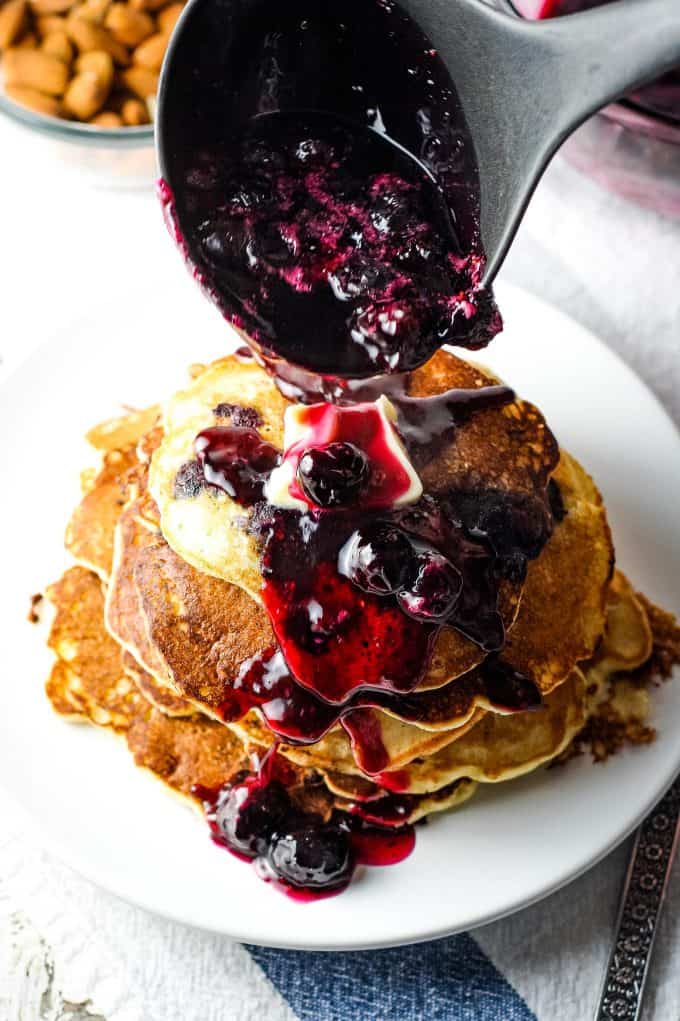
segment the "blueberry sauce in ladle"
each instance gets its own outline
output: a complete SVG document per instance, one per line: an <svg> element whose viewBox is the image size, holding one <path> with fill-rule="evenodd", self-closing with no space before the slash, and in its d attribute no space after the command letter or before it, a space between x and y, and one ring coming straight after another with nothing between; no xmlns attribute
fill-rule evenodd
<svg viewBox="0 0 680 1021"><path fill-rule="evenodd" d="M392 2L348 0L336 8L303 1L254 0L222 10L194 4L170 55L161 91L160 163L166 178L160 190L172 231L203 288L229 321L244 330L259 356L283 382L294 385L300 371L313 373L313 383L327 393L341 381L407 371L425 362L445 342L478 349L502 327L493 299L482 283L484 257L479 234L479 186L474 151L451 75L421 29ZM194 74L187 53L201 53L200 74Z"/></svg>

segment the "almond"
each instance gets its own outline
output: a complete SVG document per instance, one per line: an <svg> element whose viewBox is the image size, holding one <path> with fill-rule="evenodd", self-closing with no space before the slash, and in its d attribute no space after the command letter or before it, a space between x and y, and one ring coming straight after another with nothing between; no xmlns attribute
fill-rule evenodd
<svg viewBox="0 0 680 1021"><path fill-rule="evenodd" d="M114 68L113 61L109 53L105 51L91 51L81 54L75 61L75 70L77 74L87 71L96 73L99 79L104 88L109 92L113 83L114 75Z"/></svg>
<svg viewBox="0 0 680 1021"><path fill-rule="evenodd" d="M110 88L104 85L95 71L84 71L77 74L70 82L64 96L63 103L65 110L83 122L89 120L99 112L106 102Z"/></svg>
<svg viewBox="0 0 680 1021"><path fill-rule="evenodd" d="M168 36L162 33L157 33L148 38L135 49L132 55L133 64L147 69L156 72L160 71L168 41Z"/></svg>
<svg viewBox="0 0 680 1021"><path fill-rule="evenodd" d="M56 32L66 32L66 19L58 15L47 15L34 19L38 33L42 39Z"/></svg>
<svg viewBox="0 0 680 1021"><path fill-rule="evenodd" d="M73 5L73 0L30 0L29 4L31 9L36 16L59 14L68 11Z"/></svg>
<svg viewBox="0 0 680 1021"><path fill-rule="evenodd" d="M139 99L130 98L123 103L121 109L121 116L124 124L131 126L137 126L150 123L150 119L146 104Z"/></svg>
<svg viewBox="0 0 680 1021"><path fill-rule="evenodd" d="M183 9L183 3L173 3L161 10L157 17L157 22L160 31L168 35L171 33Z"/></svg>
<svg viewBox="0 0 680 1021"><path fill-rule="evenodd" d="M135 10L124 3L113 3L107 13L104 24L120 43L133 48L137 46L154 33L154 22L150 15L144 12Z"/></svg>
<svg viewBox="0 0 680 1021"><path fill-rule="evenodd" d="M41 47L42 51L56 57L68 65L73 58L73 47L64 31L50 33L43 40Z"/></svg>
<svg viewBox="0 0 680 1021"><path fill-rule="evenodd" d="M69 75L67 66L62 61L55 57L37 50L23 50L12 48L6 51L3 61L4 76L6 85L23 87L37 90L52 96L61 96L66 89Z"/></svg>
<svg viewBox="0 0 680 1021"><path fill-rule="evenodd" d="M26 25L27 13L28 9L25 0L10 0L0 8L0 50L8 48L19 38Z"/></svg>
<svg viewBox="0 0 680 1021"><path fill-rule="evenodd" d="M91 22L95 24L103 24L105 16L112 0L83 0L85 1L72 8L72 13L83 20Z"/></svg>
<svg viewBox="0 0 680 1021"><path fill-rule="evenodd" d="M35 89L19 86L6 85L5 90L6 95L15 102L32 110L39 113L55 117L59 117L62 113L61 103L58 100Z"/></svg>
<svg viewBox="0 0 680 1021"><path fill-rule="evenodd" d="M112 128L119 128L123 126L123 122L119 114L110 110L104 110L91 119L90 123L99 127L111 129Z"/></svg>
<svg viewBox="0 0 680 1021"><path fill-rule="evenodd" d="M103 27L79 18L76 14L71 14L67 20L67 30L69 37L81 52L87 52L95 50L103 50L109 53L117 64L125 66L129 63L128 50Z"/></svg>
<svg viewBox="0 0 680 1021"><path fill-rule="evenodd" d="M119 72L119 80L121 84L139 98L145 100L150 96L154 96L156 92L158 83L158 74L141 67L130 67Z"/></svg>
<svg viewBox="0 0 680 1021"><path fill-rule="evenodd" d="M129 3L132 8L139 10L145 10L151 12L156 12L168 5L169 0L129 0Z"/></svg>

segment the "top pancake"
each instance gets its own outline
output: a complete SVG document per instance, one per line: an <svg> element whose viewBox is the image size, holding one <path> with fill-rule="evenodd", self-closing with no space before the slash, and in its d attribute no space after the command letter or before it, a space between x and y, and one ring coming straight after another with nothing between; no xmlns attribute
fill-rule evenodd
<svg viewBox="0 0 680 1021"><path fill-rule="evenodd" d="M194 439L202 429L232 421L224 409L235 408L237 417L245 408L264 440L281 449L283 440L283 416L288 403L267 374L254 362L231 357L214 362L185 389L168 400L163 413L164 438L151 460L149 487L160 513L162 535L180 558L200 571L246 590L256 602L261 602L260 552L248 526L251 513L226 493L202 486L192 495L179 495L174 484L179 470L194 459ZM543 496L547 480L558 459L557 444L537 409L519 399L509 406L480 410L457 428L454 440L443 445L420 470L425 486L435 492L442 488L467 490L472 487ZM480 370L443 350L409 378L408 390L413 396L434 395L450 389L476 389L496 382ZM443 630L425 687L438 686L474 667L484 656L478 645L451 628ZM498 607L507 630L516 616L522 589L521 581L500 579Z"/></svg>
<svg viewBox="0 0 680 1021"><path fill-rule="evenodd" d="M207 489L194 498L176 498L174 480L180 467L194 458L193 443L198 432L213 425L228 424L229 418L214 411L225 404L248 409L259 415L258 431L263 438L281 451L283 440L283 415L289 402L281 395L271 378L255 363L228 357L213 363L184 390L174 395L165 406L163 416L164 439L151 461L150 488L160 510L163 535L180 556L201 570L247 589L257 601L260 597L261 580L254 541L244 533L243 520L249 513L225 493ZM479 487L541 494L558 458L557 444L536 407L519 400L508 406L481 410L458 427L454 441L444 445L421 471L426 489ZM433 395L455 388L472 389L495 384L482 371L443 350L409 378L408 393L416 396Z"/></svg>

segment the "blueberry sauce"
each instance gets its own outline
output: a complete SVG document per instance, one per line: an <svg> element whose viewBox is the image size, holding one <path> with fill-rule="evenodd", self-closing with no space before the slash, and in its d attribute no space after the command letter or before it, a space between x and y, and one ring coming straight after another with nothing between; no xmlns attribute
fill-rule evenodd
<svg viewBox="0 0 680 1021"><path fill-rule="evenodd" d="M239 774L221 787L212 789L196 786L192 793L202 803L214 842L242 860L252 862L259 876L268 881L296 900L307 901L334 895L347 887L358 864L389 865L403 860L413 849L415 838L412 827L397 813L378 822L330 810L325 817L304 807L294 796L294 776L274 748L264 758L254 772Z"/></svg>
<svg viewBox="0 0 680 1021"><path fill-rule="evenodd" d="M457 427L465 422L476 412L501 407L515 400L515 395L511 388L502 385L471 389L455 389L427 397L416 398L406 395L403 387L394 389L390 399L398 412L398 428L414 464L419 467L431 461L444 445L452 441Z"/></svg>
<svg viewBox="0 0 680 1021"><path fill-rule="evenodd" d="M481 284L484 262L479 252L461 253L448 209L429 175L376 132L343 126L321 114L298 116L276 114L251 123L244 137L230 145L228 161L216 184L207 216L204 190L195 213L187 215L187 238L192 258L224 313L231 319L238 309L239 323L254 341L262 357L285 377L285 365L291 362L320 374L353 378L409 370L424 362L445 342L475 348L483 346L501 326L497 311Z"/></svg>
<svg viewBox="0 0 680 1021"><path fill-rule="evenodd" d="M403 721L447 722L470 714L476 695L507 712L526 711L542 703L535 684L498 658L505 636L497 601L500 580L522 581L528 559L537 555L565 510L555 483L540 496L489 490L446 490L401 507L395 505L406 484L387 431L395 429L414 463L427 463L470 414L510 402L515 394L502 386L472 391L455 391L422 401L392 394L399 418L392 424L376 416L376 404L314 405L295 410L303 436L282 456L250 426L217 426L200 434L195 444L197 459L181 467L174 486L188 497L198 485L222 489L253 510L250 527L261 545L262 596L279 644L244 662L217 714L230 723L256 707L277 739L292 743L315 743L339 722L346 729L359 768L393 793L408 785L408 775L389 770L390 757L383 742L379 717L368 709L393 710ZM215 839L255 864L259 874L301 900L328 895L345 888L358 861L386 863L407 853L415 839L410 828L391 835L373 827L378 817L336 815L329 820L296 811L282 782L260 776L202 797ZM438 634L445 625L455 627L489 654L478 668L431 692L413 692L427 669ZM290 465L291 494L304 499L304 511L274 507L263 498L273 470L282 463ZM385 800L379 826L392 825L407 817L404 805L390 817ZM223 413L233 422L231 405Z"/></svg>
<svg viewBox="0 0 680 1021"><path fill-rule="evenodd" d="M410 693L424 677L441 627L454 627L488 654L500 652L506 635L497 602L500 581L522 582L528 559L538 555L553 528L547 497L499 491L447 491L399 508L399 498L408 482L386 437L386 425L374 406L361 404L345 408L319 404L298 410L309 429L283 456L295 469L290 495L316 501L308 513L274 507L262 499L273 468L279 464L280 454L251 428L215 427L198 435L195 447L206 485L224 489L247 506L255 504L249 524L261 547L262 595L286 665L295 682L326 703L345 705L361 690ZM475 391L454 391L421 403L408 397L400 431L410 453L423 460L439 440L438 428L451 439L457 419L513 399L512 390L493 387ZM267 654L244 678L268 691L281 666ZM309 708L316 736L326 731L330 713ZM196 471L184 465L174 486L192 490Z"/></svg>
<svg viewBox="0 0 680 1021"><path fill-rule="evenodd" d="M279 451L261 438L255 428L233 426L214 426L199 433L194 442L195 453L206 485L223 491L245 506L250 506L263 498L265 484L272 470L280 461Z"/></svg>
<svg viewBox="0 0 680 1021"><path fill-rule="evenodd" d="M225 402L221 402L213 409L213 413L217 418L224 419L228 419L232 426L240 428L258 429L263 423L260 413L254 408L242 405Z"/></svg>
<svg viewBox="0 0 680 1021"><path fill-rule="evenodd" d="M309 447L303 450L298 461L295 480L302 494L309 504L323 509L355 505L368 489L371 473L369 455L354 443L335 440L323 446Z"/></svg>
<svg viewBox="0 0 680 1021"><path fill-rule="evenodd" d="M534 683L497 658L489 656L478 668L440 688L422 692L404 693L366 688L358 688L342 703L330 703L298 682L292 675L280 649L275 646L244 662L229 691L229 696L214 711L226 722L236 722L253 708L258 708L266 724L278 739L290 744L308 744L317 742L336 724L341 723L350 738L357 763L364 772L372 776L381 773L389 762L375 714L362 711L366 709L381 709L394 712L407 722L447 722L469 713L474 699L478 696L506 712L525 711L541 705L541 695Z"/></svg>
<svg viewBox="0 0 680 1021"><path fill-rule="evenodd" d="M418 795L406 794L394 791L386 795L382 791L379 796L370 800L356 800L347 805L347 811L367 823L379 826L389 826L400 827L412 816L421 799ZM443 800L457 789L461 781L455 781L437 791L437 797Z"/></svg>

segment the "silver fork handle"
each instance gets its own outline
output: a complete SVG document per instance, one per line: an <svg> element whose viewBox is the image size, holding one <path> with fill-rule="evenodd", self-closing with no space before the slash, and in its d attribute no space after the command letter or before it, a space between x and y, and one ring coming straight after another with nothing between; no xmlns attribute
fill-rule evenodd
<svg viewBox="0 0 680 1021"><path fill-rule="evenodd" d="M680 779L677 779L667 793L645 820L638 831L622 893L622 897L615 938L605 976L595 1021L639 1021L645 985L655 937L680 833Z"/></svg>

